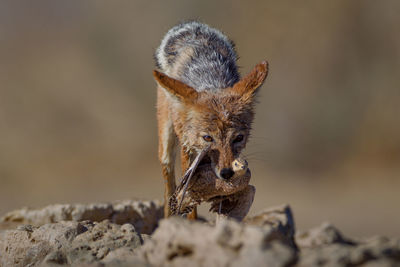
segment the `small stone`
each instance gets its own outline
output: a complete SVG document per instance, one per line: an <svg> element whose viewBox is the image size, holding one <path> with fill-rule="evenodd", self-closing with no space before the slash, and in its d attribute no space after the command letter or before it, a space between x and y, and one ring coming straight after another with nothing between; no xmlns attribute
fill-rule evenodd
<svg viewBox="0 0 400 267"><path fill-rule="evenodd" d="M21 225L17 227L17 230L21 231L25 231L30 233L34 232L32 231L37 227L35 227L31 225Z"/></svg>
<svg viewBox="0 0 400 267"><path fill-rule="evenodd" d="M65 255L62 251L57 250L49 253L45 258L43 262L43 263L52 264L56 264L60 265L64 264L68 264L68 261Z"/></svg>
<svg viewBox="0 0 400 267"><path fill-rule="evenodd" d="M135 232L135 229L133 225L128 223L127 223L121 226L122 233L123 232Z"/></svg>

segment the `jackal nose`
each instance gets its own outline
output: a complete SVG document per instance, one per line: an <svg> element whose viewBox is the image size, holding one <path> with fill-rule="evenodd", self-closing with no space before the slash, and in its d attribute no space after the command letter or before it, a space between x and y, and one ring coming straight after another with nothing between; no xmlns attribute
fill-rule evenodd
<svg viewBox="0 0 400 267"><path fill-rule="evenodd" d="M234 175L234 171L230 168L225 168L221 170L220 175L223 179L227 180L233 176Z"/></svg>

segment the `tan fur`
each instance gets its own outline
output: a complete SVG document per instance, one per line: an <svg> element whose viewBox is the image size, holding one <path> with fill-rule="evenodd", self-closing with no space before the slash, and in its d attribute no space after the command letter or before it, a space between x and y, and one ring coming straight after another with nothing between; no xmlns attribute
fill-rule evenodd
<svg viewBox="0 0 400 267"><path fill-rule="evenodd" d="M155 70L154 69L153 74L157 81L160 86L168 91L168 92L177 97L182 101L193 102L197 99L198 95L198 94L195 89L192 88L181 82L162 73Z"/></svg>
<svg viewBox="0 0 400 267"><path fill-rule="evenodd" d="M260 86L261 86L265 79L267 75L268 71L268 64L265 60L255 66L251 72L244 78L233 86L232 90L239 94L244 96L245 97L251 97Z"/></svg>
<svg viewBox="0 0 400 267"><path fill-rule="evenodd" d="M256 91L263 84L268 72L267 63L264 61L256 66L251 72L232 87L215 90L205 90L199 92L180 81L155 70L153 74L158 84L158 96L157 107L159 134L159 157L165 182L165 217L169 216L171 212L168 207L168 200L175 190L174 163L174 147L176 143L176 136L181 147L182 172L187 169L193 156L207 146L211 147L208 155L211 160L210 169L220 178L220 172L225 168L231 168L232 163L246 145L254 115L254 99ZM233 143L239 134L244 136L242 142ZM210 143L202 138L206 135L210 135L214 140ZM183 55L182 61L186 60Z"/></svg>

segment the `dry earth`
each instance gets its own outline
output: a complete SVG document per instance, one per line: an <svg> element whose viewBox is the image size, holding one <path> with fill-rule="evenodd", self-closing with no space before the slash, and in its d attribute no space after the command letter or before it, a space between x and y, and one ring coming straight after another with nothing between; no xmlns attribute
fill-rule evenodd
<svg viewBox="0 0 400 267"><path fill-rule="evenodd" d="M177 217L162 219L162 205L156 201L134 201L128 200L111 203L100 203L85 205L53 205L40 209L20 209L8 213L0 219L0 266L59 266L63 265L84 266L303 266L400 266L400 240L382 237L360 240L351 240L345 237L333 226L326 223L307 231L296 233L294 220L290 207L285 205L265 210L253 216L246 218L242 224L232 220L210 221L201 220L193 222Z"/></svg>

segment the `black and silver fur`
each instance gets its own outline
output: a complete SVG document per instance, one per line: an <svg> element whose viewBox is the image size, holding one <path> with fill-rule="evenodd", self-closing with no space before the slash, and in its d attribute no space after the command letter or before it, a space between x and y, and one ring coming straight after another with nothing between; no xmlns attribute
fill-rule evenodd
<svg viewBox="0 0 400 267"><path fill-rule="evenodd" d="M157 67L163 72L171 77L179 80L190 86L198 91L220 89L233 86L240 78L236 64L237 58L233 42L226 37L223 33L204 24L195 21L191 21L177 25L168 31L156 52L155 57Z"/></svg>

